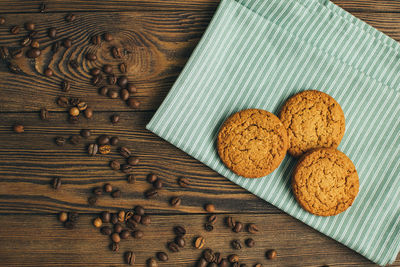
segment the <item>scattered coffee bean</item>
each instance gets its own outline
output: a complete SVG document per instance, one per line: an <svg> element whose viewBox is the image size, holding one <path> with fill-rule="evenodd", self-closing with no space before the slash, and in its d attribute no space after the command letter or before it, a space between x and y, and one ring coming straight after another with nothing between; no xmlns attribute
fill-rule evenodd
<svg viewBox="0 0 400 267"><path fill-rule="evenodd" d="M8 59L10 55L9 50L7 47L1 46L0 47L0 59L5 60L7 60Z"/></svg>
<svg viewBox="0 0 400 267"><path fill-rule="evenodd" d="M137 205L136 207L135 205L134 211L136 215L143 216L145 214L145 210L143 206Z"/></svg>
<svg viewBox="0 0 400 267"><path fill-rule="evenodd" d="M40 46L39 42L36 40L32 40L32 42L30 44L31 47L34 48L39 48Z"/></svg>
<svg viewBox="0 0 400 267"><path fill-rule="evenodd" d="M212 250L210 249L205 249L202 254L203 258L209 263L214 262L215 258L215 256Z"/></svg>
<svg viewBox="0 0 400 267"><path fill-rule="evenodd" d="M55 42L54 42L51 47L51 51L54 53L57 53L58 52L61 45L61 42L59 41Z"/></svg>
<svg viewBox="0 0 400 267"><path fill-rule="evenodd" d="M150 216L146 215L145 215L141 217L141 221L140 222L141 224L146 226L151 224L151 220Z"/></svg>
<svg viewBox="0 0 400 267"><path fill-rule="evenodd" d="M136 239L142 239L144 235L144 233L140 230L136 230L132 232L132 237L134 237Z"/></svg>
<svg viewBox="0 0 400 267"><path fill-rule="evenodd" d="M71 13L70 13L65 16L65 20L68 22L72 22L76 20L76 15Z"/></svg>
<svg viewBox="0 0 400 267"><path fill-rule="evenodd" d="M204 229L209 232L210 232L214 230L214 226L213 225L209 223L205 223L204 225Z"/></svg>
<svg viewBox="0 0 400 267"><path fill-rule="evenodd" d="M151 184L158 180L158 176L152 173L150 173L147 177L147 182L151 183Z"/></svg>
<svg viewBox="0 0 400 267"><path fill-rule="evenodd" d="M178 245L174 242L168 242L167 244L167 248L172 252L179 252L179 250L180 250Z"/></svg>
<svg viewBox="0 0 400 267"><path fill-rule="evenodd" d="M52 69L48 68L47 67L44 71L44 75L47 77L49 77L53 76L53 72Z"/></svg>
<svg viewBox="0 0 400 267"><path fill-rule="evenodd" d="M28 50L26 55L27 55L28 58L36 58L40 56L41 54L41 50L37 48L33 48L29 50Z"/></svg>
<svg viewBox="0 0 400 267"><path fill-rule="evenodd" d="M114 99L118 98L119 94L117 90L111 89L113 90L109 90L107 95L108 95L109 98Z"/></svg>
<svg viewBox="0 0 400 267"><path fill-rule="evenodd" d="M147 267L158 267L158 265L157 261L153 258L149 258L146 262L147 263Z"/></svg>
<svg viewBox="0 0 400 267"><path fill-rule="evenodd" d="M238 233L242 231L243 229L243 224L240 222L236 222L233 228L233 231L236 233Z"/></svg>
<svg viewBox="0 0 400 267"><path fill-rule="evenodd" d="M120 163L118 161L114 160L112 160L111 162L110 160L110 165L111 169L115 170L119 170L121 167Z"/></svg>
<svg viewBox="0 0 400 267"><path fill-rule="evenodd" d="M126 239L131 235L129 231L127 230L123 230L120 234L121 239Z"/></svg>
<svg viewBox="0 0 400 267"><path fill-rule="evenodd" d="M91 156L95 156L97 154L98 150L99 149L97 144L89 144L88 149L88 154Z"/></svg>
<svg viewBox="0 0 400 267"><path fill-rule="evenodd" d="M77 108L81 111L83 111L87 109L87 107L88 107L86 102L81 102L77 104Z"/></svg>
<svg viewBox="0 0 400 267"><path fill-rule="evenodd" d="M21 44L20 42L21 46L25 47L30 46L30 45L32 41L33 40L29 37L25 37L21 42Z"/></svg>
<svg viewBox="0 0 400 267"><path fill-rule="evenodd" d="M25 22L25 26L24 24L26 30L29 31L33 31L35 28L35 24L31 22L27 22L26 24Z"/></svg>
<svg viewBox="0 0 400 267"><path fill-rule="evenodd" d="M104 145L109 144L110 138L109 140L109 136L105 135L102 135L98 137L97 142L100 145Z"/></svg>
<svg viewBox="0 0 400 267"><path fill-rule="evenodd" d="M120 115L116 114L113 114L110 118L111 121L113 125L116 125L120 120Z"/></svg>
<svg viewBox="0 0 400 267"><path fill-rule="evenodd" d="M101 74L101 70L100 69L95 67L96 68L93 68L90 70L90 74L93 76L97 76Z"/></svg>
<svg viewBox="0 0 400 267"><path fill-rule="evenodd" d="M121 239L119 234L115 232L111 235L111 240L116 243L119 243Z"/></svg>
<svg viewBox="0 0 400 267"><path fill-rule="evenodd" d="M229 264L228 260L224 259L222 259L219 265L221 267L228 267L229 265Z"/></svg>
<svg viewBox="0 0 400 267"><path fill-rule="evenodd" d="M101 214L101 216L100 216L103 222L105 223L109 223L111 219L111 213L107 211L103 211Z"/></svg>
<svg viewBox="0 0 400 267"><path fill-rule="evenodd" d="M175 242L179 247L183 248L185 245L185 240L182 236L178 236L175 238Z"/></svg>
<svg viewBox="0 0 400 267"><path fill-rule="evenodd" d="M121 233L123 229L122 225L118 222L119 223L114 224L114 232L117 233ZM117 217L118 219L118 214Z"/></svg>
<svg viewBox="0 0 400 267"><path fill-rule="evenodd" d="M20 27L18 25L14 25L16 26L12 26L10 29L10 32L15 35L19 34L20 32Z"/></svg>
<svg viewBox="0 0 400 267"><path fill-rule="evenodd" d="M153 187L156 189L160 189L164 186L163 185L162 179L158 178L153 184Z"/></svg>
<svg viewBox="0 0 400 267"><path fill-rule="evenodd" d="M66 222L68 220L68 216L67 212L60 212L58 218L60 222Z"/></svg>
<svg viewBox="0 0 400 267"><path fill-rule="evenodd" d="M88 129L83 129L80 131L80 135L85 138L89 138L91 135L91 131Z"/></svg>
<svg viewBox="0 0 400 267"><path fill-rule="evenodd" d="M139 157L133 156L128 158L128 163L131 165L138 165L139 163Z"/></svg>
<svg viewBox="0 0 400 267"><path fill-rule="evenodd" d="M79 104L80 103L80 99L78 98L72 97L69 99L70 105L75 106Z"/></svg>
<svg viewBox="0 0 400 267"><path fill-rule="evenodd" d="M65 145L66 141L67 140L63 137L57 137L55 138L55 142L58 146L62 146Z"/></svg>
<svg viewBox="0 0 400 267"><path fill-rule="evenodd" d="M93 116L93 109L91 107L87 107L85 111L84 110L84 114L87 119L91 119Z"/></svg>
<svg viewBox="0 0 400 267"><path fill-rule="evenodd" d="M117 137L112 137L110 140L110 144L114 146L118 144L119 142L119 138Z"/></svg>
<svg viewBox="0 0 400 267"><path fill-rule="evenodd" d="M250 238L249 238L245 240L245 243L247 247L251 248L255 246L255 242L254 239Z"/></svg>
<svg viewBox="0 0 400 267"><path fill-rule="evenodd" d="M64 92L68 92L70 91L71 85L69 81L67 80L63 80L61 83L61 90Z"/></svg>
<svg viewBox="0 0 400 267"><path fill-rule="evenodd" d="M179 177L181 178L178 178L178 183L180 187L185 188L189 187L189 179L183 177Z"/></svg>
<svg viewBox="0 0 400 267"><path fill-rule="evenodd" d="M130 219L125 223L126 227L127 227L132 230L136 230L137 226L138 228L138 223L131 218L132 219ZM132 234L133 236L133 233Z"/></svg>
<svg viewBox="0 0 400 267"><path fill-rule="evenodd" d="M186 233L186 229L182 226L176 226L175 228L174 226L174 231L177 236L183 237Z"/></svg>
<svg viewBox="0 0 400 267"><path fill-rule="evenodd" d="M196 237L194 242L194 246L196 249L200 249L204 247L205 241L204 237L200 236Z"/></svg>
<svg viewBox="0 0 400 267"><path fill-rule="evenodd" d="M111 148L110 145L103 145L99 146L99 152L102 154L109 154L111 152Z"/></svg>
<svg viewBox="0 0 400 267"><path fill-rule="evenodd" d="M135 183L136 181L136 177L132 174L128 174L127 177L127 182L131 184Z"/></svg>
<svg viewBox="0 0 400 267"><path fill-rule="evenodd" d="M118 59L122 58L121 49L116 47L112 47L111 50L111 55L116 59Z"/></svg>
<svg viewBox="0 0 400 267"><path fill-rule="evenodd" d="M197 263L196 267L206 267L208 266L208 262L203 258L200 258L198 262Z"/></svg>
<svg viewBox="0 0 400 267"><path fill-rule="evenodd" d="M92 36L90 40L91 40L91 43L95 45L99 45L101 42L101 36L97 34L93 36Z"/></svg>
<svg viewBox="0 0 400 267"><path fill-rule="evenodd" d="M126 73L127 71L127 67L125 63L121 63L119 66L119 69L121 73Z"/></svg>
<svg viewBox="0 0 400 267"><path fill-rule="evenodd" d="M99 90L99 94L105 96L107 96L108 92L108 88L104 86L102 87L100 87Z"/></svg>
<svg viewBox="0 0 400 267"><path fill-rule="evenodd" d="M126 88L126 87L128 83L128 78L125 76L120 76L118 79L118 85L122 88Z"/></svg>
<svg viewBox="0 0 400 267"><path fill-rule="evenodd" d="M214 262L218 264L220 264L223 259L221 253L217 252L215 253L214 254Z"/></svg>
<svg viewBox="0 0 400 267"><path fill-rule="evenodd" d="M126 253L125 251L124 257L125 263L129 265L134 265L136 257L134 253L131 251L127 251Z"/></svg>
<svg viewBox="0 0 400 267"><path fill-rule="evenodd" d="M100 232L104 235L111 235L112 233L112 228L108 226L103 226L100 230Z"/></svg>
<svg viewBox="0 0 400 267"><path fill-rule="evenodd" d="M125 221L126 221L131 218L132 218L134 214L133 211L130 210L126 212L125 217Z"/></svg>
<svg viewBox="0 0 400 267"><path fill-rule="evenodd" d="M18 59L22 57L23 56L23 52L22 49L18 49L11 52L11 54L12 58L14 59Z"/></svg>
<svg viewBox="0 0 400 267"><path fill-rule="evenodd" d="M247 224L247 231L250 233L255 234L259 232L259 229L257 225L253 223L249 223L251 224Z"/></svg>
<svg viewBox="0 0 400 267"><path fill-rule="evenodd" d="M213 215L211 215L207 218L207 222L213 225L217 222L217 217L214 213Z"/></svg>
<svg viewBox="0 0 400 267"><path fill-rule="evenodd" d="M120 98L124 101L128 100L130 96L130 94L128 90L126 89L121 89L120 94Z"/></svg>
<svg viewBox="0 0 400 267"><path fill-rule="evenodd" d="M112 185L108 183L107 182L104 186L104 191L108 193L111 193L112 191Z"/></svg>
<svg viewBox="0 0 400 267"><path fill-rule="evenodd" d="M118 252L119 250L119 243L112 242L110 245L110 250L114 252Z"/></svg>
<svg viewBox="0 0 400 267"><path fill-rule="evenodd" d="M118 217L118 221L120 222L124 222L125 220L125 214L126 214L124 210L120 210L117 215Z"/></svg>
<svg viewBox="0 0 400 267"><path fill-rule="evenodd" d="M102 220L98 217L93 220L93 224L96 228L100 228L102 225Z"/></svg>
<svg viewBox="0 0 400 267"><path fill-rule="evenodd" d="M234 263L239 261L239 256L235 254L232 254L228 256L228 259L230 263Z"/></svg>
<svg viewBox="0 0 400 267"><path fill-rule="evenodd" d="M69 49L68 48L72 47L72 40L69 38L67 38L63 40L62 44L65 48Z"/></svg>
<svg viewBox="0 0 400 267"><path fill-rule="evenodd" d="M122 194L123 193L119 190L116 190L112 192L111 195L113 198L120 198Z"/></svg>
<svg viewBox="0 0 400 267"><path fill-rule="evenodd" d="M0 25L1 25L5 24L6 20L4 17L0 17Z"/></svg>
<svg viewBox="0 0 400 267"><path fill-rule="evenodd" d="M65 108L69 106L69 102L68 98L64 97L58 97L56 102L58 106Z"/></svg>
<svg viewBox="0 0 400 267"><path fill-rule="evenodd" d="M138 223L142 222L141 221L141 215L138 215L136 214L132 216L132 220L133 220Z"/></svg>
<svg viewBox="0 0 400 267"><path fill-rule="evenodd" d="M40 116L41 120L46 121L49 119L49 113L47 109L46 108L42 108L40 111Z"/></svg>
<svg viewBox="0 0 400 267"><path fill-rule="evenodd" d="M72 135L69 140L71 144L76 145L80 143L81 139L82 138L78 135Z"/></svg>
<svg viewBox="0 0 400 267"><path fill-rule="evenodd" d="M97 205L98 197L96 196L91 196L89 197L88 198L88 202L89 206L93 206L92 207Z"/></svg>
<svg viewBox="0 0 400 267"><path fill-rule="evenodd" d="M137 100L133 98L131 98L127 100L127 104L130 108L134 109L138 109L140 106L140 102Z"/></svg>
<svg viewBox="0 0 400 267"><path fill-rule="evenodd" d="M53 39L56 38L57 32L56 28L53 27L49 29L48 32L48 36Z"/></svg>
<svg viewBox="0 0 400 267"><path fill-rule="evenodd" d="M168 261L168 255L164 252L158 252L156 255L159 260L164 262L167 261Z"/></svg>
<svg viewBox="0 0 400 267"><path fill-rule="evenodd" d="M119 216L115 213L114 213L112 214L111 215L111 223L115 225L115 224L119 224L118 217ZM120 232L119 230L118 234ZM122 226L121 229L122 231Z"/></svg>
<svg viewBox="0 0 400 267"><path fill-rule="evenodd" d="M58 190L61 186L62 183L61 178L57 177L55 177L54 179L53 177L52 184L53 189Z"/></svg>
<svg viewBox="0 0 400 267"><path fill-rule="evenodd" d="M115 85L117 82L117 78L115 74L111 74L113 75L109 75L107 79L108 84L111 85Z"/></svg>
<svg viewBox="0 0 400 267"><path fill-rule="evenodd" d="M90 52L86 54L86 59L90 61L96 61L97 59L97 58L96 54Z"/></svg>
<svg viewBox="0 0 400 267"><path fill-rule="evenodd" d="M149 199L156 198L158 195L158 191L155 189L150 189L146 191L145 190L144 196L145 194L145 197Z"/></svg>
<svg viewBox="0 0 400 267"><path fill-rule="evenodd" d="M272 260L276 258L277 257L277 253L276 250L272 249L271 249L267 251L266 254L266 258L270 260Z"/></svg>
<svg viewBox="0 0 400 267"><path fill-rule="evenodd" d="M128 83L127 88L128 92L132 94L137 92L137 90L136 86L131 83Z"/></svg>
<svg viewBox="0 0 400 267"><path fill-rule="evenodd" d="M109 64L105 64L103 67L103 72L107 74L112 74L113 70L112 66Z"/></svg>
<svg viewBox="0 0 400 267"><path fill-rule="evenodd" d="M182 202L181 198L177 197L172 197L170 201L171 206L175 207L179 207L181 204L181 200Z"/></svg>
<svg viewBox="0 0 400 267"><path fill-rule="evenodd" d="M106 31L103 35L104 40L108 42L112 41L114 39L111 33L107 32Z"/></svg>
<svg viewBox="0 0 400 267"><path fill-rule="evenodd" d="M204 208L205 210L206 211L210 213L216 212L215 211L215 206L212 204L206 204Z"/></svg>
<svg viewBox="0 0 400 267"><path fill-rule="evenodd" d="M232 248L235 249L240 250L242 247L242 245L240 241L238 240L233 240L231 243Z"/></svg>
<svg viewBox="0 0 400 267"><path fill-rule="evenodd" d="M129 158L131 156L131 152L128 148L124 147L121 147L119 150L121 155L125 158Z"/></svg>
<svg viewBox="0 0 400 267"><path fill-rule="evenodd" d="M254 267L262 267L264 266L260 263L257 263L252 266Z"/></svg>
<svg viewBox="0 0 400 267"><path fill-rule="evenodd" d="M71 109L70 107L69 114L72 116L78 116L80 113L79 109L76 107L72 107Z"/></svg>

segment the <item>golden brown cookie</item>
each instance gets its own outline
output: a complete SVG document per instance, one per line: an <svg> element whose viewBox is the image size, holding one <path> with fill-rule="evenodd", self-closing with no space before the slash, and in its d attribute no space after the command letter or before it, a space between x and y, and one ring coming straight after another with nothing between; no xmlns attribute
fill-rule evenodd
<svg viewBox="0 0 400 267"><path fill-rule="evenodd" d="M358 193L359 187L359 178L355 167L351 160L343 153L333 148L320 148L308 152L301 158L296 167L293 174L292 187L295 196L298 202L304 209L313 214L321 216L329 216L336 215L344 211L351 206Z"/></svg>
<svg viewBox="0 0 400 267"><path fill-rule="evenodd" d="M295 95L288 100L281 109L279 117L287 130L289 139L289 148L288 152L295 157L301 156L304 152L315 148L330 147L337 148L343 137L345 130L345 119L344 114L339 104L330 96L322 92L314 90L307 90Z"/></svg>
<svg viewBox="0 0 400 267"><path fill-rule="evenodd" d="M218 134L217 145L219 155L224 164L235 173L241 176L249 178L259 178L267 175L277 168L285 156L288 146L288 139L286 130L280 120L273 114L264 110L256 109L247 109L234 114L225 121Z"/></svg>

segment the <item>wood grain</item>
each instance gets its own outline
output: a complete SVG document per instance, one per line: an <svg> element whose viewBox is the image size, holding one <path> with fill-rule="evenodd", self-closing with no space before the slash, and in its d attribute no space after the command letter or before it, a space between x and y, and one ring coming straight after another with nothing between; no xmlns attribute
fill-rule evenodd
<svg viewBox="0 0 400 267"><path fill-rule="evenodd" d="M81 215L77 228L73 230L65 230L54 216L44 216L36 215L26 216L16 215L0 216L0 224L8 227L0 227L0 258L11 266L83 266L115 266L126 266L123 262L123 253L128 250L134 251L137 255L136 266L143 266L147 258L154 256L156 252L163 251L168 252L170 261L163 263L159 266L193 266L200 255L201 251L192 247L191 243L195 236L201 235L205 237L206 242L205 246L219 252L225 257L230 254L237 253L240 257L242 263L246 263L249 267L258 262L266 266L302 266L315 267L324 265L335 266L375 266L371 262L335 241L322 235L309 227L285 214L263 215L243 215L231 214L235 218L244 223L254 222L260 226L260 234L252 235L245 232L236 234L222 224L225 216L218 216L216 230L206 233L203 227L206 215L162 215L152 216L152 225L140 228L144 231L144 238L140 240L128 239L121 242L119 253L108 251L109 238L100 234L98 230L91 226L91 221L96 215ZM172 241L174 237L173 228L176 224L186 226L187 231L185 248L180 252L170 254L165 246L167 241ZM245 247L239 251L232 249L230 245L231 240L238 239L242 242L248 237L252 237L256 241L256 246L250 249ZM278 255L277 259L272 261L265 258L265 251L272 248L277 250ZM393 266L400 266L400 257L397 261Z"/></svg>

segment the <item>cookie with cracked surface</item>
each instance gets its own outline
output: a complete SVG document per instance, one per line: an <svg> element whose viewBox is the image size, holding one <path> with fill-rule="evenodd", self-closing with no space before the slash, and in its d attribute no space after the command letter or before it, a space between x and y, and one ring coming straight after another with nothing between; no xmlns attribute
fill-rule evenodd
<svg viewBox="0 0 400 267"><path fill-rule="evenodd" d="M316 215L323 216L331 216L336 215L344 211L352 205L359 191L359 178L355 167L352 161L343 153L333 148L320 148L308 152L301 158L296 167L293 174L292 185L293 192L300 206L309 212Z"/></svg>
<svg viewBox="0 0 400 267"><path fill-rule="evenodd" d="M273 114L267 111L258 109L247 109L234 114L225 121L219 132L217 140L217 147L220 158L227 167L235 173L246 178L259 178L268 175L278 167L286 154L288 146L288 139L286 129L278 118Z"/></svg>
<svg viewBox="0 0 400 267"><path fill-rule="evenodd" d="M328 147L337 148L343 138L345 130L345 116L339 104L329 95L319 91L313 90L308 90L299 93L290 98L281 109L279 117L287 130L289 139L289 148L288 152L293 156L298 157L310 149Z"/></svg>

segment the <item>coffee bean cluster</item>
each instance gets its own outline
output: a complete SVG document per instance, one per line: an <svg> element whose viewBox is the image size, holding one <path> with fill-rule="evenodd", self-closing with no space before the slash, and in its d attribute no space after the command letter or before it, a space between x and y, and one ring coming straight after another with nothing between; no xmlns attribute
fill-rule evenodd
<svg viewBox="0 0 400 267"><path fill-rule="evenodd" d="M61 222L66 229L74 229L77 223L78 223L79 215L77 212L60 212L58 216L59 221Z"/></svg>

